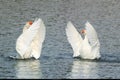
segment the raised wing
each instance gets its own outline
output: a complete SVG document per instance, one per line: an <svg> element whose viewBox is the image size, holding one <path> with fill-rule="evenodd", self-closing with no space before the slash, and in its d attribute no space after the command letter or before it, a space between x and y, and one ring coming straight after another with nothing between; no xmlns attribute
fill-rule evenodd
<svg viewBox="0 0 120 80"><path fill-rule="evenodd" d="M98 38L97 33L93 26L88 22L86 22L85 27L87 32L87 36L91 45L91 46L95 46L100 47L100 43Z"/></svg>
<svg viewBox="0 0 120 80"><path fill-rule="evenodd" d="M23 56L30 45L30 44L34 38L37 32L40 27L41 19L36 20L38 21L35 20L33 24L31 25L29 29L28 29L23 33L19 36L16 42L16 48L17 52L21 55L19 56Z"/></svg>
<svg viewBox="0 0 120 80"><path fill-rule="evenodd" d="M36 35L33 41L32 42L31 46L32 48L32 56L37 59L40 57L42 47L42 43L43 43L45 39L46 29L44 24L42 20L41 21L40 26Z"/></svg>
<svg viewBox="0 0 120 80"><path fill-rule="evenodd" d="M76 57L80 55L79 49L80 51L80 46L83 40L81 36L74 26L71 22L68 22L67 26L66 31L67 38L72 47L74 52L73 57Z"/></svg>

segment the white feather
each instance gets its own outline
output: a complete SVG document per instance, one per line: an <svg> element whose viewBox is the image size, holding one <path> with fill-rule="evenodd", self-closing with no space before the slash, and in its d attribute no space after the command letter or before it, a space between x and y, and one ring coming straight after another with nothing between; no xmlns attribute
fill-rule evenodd
<svg viewBox="0 0 120 80"><path fill-rule="evenodd" d="M92 48L92 52L94 55L95 56L98 58L100 57L99 48L100 50L100 43L98 38L97 33L93 26L87 21L85 25L86 30L87 32L86 31L87 35L87 36L89 40L90 44Z"/></svg>
<svg viewBox="0 0 120 80"><path fill-rule="evenodd" d="M32 50L32 56L37 59L39 58L41 54L42 44L45 39L45 37L46 29L44 24L43 21L41 21L40 28L39 27L37 34L39 35L36 35L31 44Z"/></svg>
<svg viewBox="0 0 120 80"><path fill-rule="evenodd" d="M85 27L87 32L87 36L91 44L94 45L94 44L97 40L98 42L99 43L99 39L98 38L97 33L93 26L87 21L85 25L87 27ZM100 44L97 45L101 46L100 45Z"/></svg>
<svg viewBox="0 0 120 80"><path fill-rule="evenodd" d="M80 52L79 52L81 44L83 40L81 36L74 26L71 22L68 22L67 26L66 31L67 38L72 47L74 52L73 57L79 56L80 54Z"/></svg>

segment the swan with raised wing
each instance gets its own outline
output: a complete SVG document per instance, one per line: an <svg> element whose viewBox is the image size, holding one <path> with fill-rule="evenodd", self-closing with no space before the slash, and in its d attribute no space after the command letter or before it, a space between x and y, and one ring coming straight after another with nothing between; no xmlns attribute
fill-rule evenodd
<svg viewBox="0 0 120 80"><path fill-rule="evenodd" d="M80 33L77 31L73 24L69 21L66 28L66 33L68 41L72 47L74 54L73 52L73 57L79 57L83 59L99 59L101 57L100 53L99 49L100 51L100 44L97 34L96 30L95 30L91 24L87 21L85 25L85 29L81 30ZM81 34L83 34L84 38L83 38Z"/></svg>
<svg viewBox="0 0 120 80"><path fill-rule="evenodd" d="M42 48L42 45L45 39L45 35L46 31L45 26L42 20L43 19L38 18L40 19L36 19L34 22L30 21L27 22L24 27L23 30L22 34L20 35L16 41L16 51L18 52L19 56L20 59L24 59L34 57L36 59L38 59L40 57Z"/></svg>

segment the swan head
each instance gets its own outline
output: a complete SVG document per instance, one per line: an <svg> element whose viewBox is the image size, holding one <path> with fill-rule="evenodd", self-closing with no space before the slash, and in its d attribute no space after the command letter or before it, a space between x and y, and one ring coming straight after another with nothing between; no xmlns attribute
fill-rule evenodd
<svg viewBox="0 0 120 80"><path fill-rule="evenodd" d="M26 25L25 25L27 29L34 23L31 21L26 22Z"/></svg>
<svg viewBox="0 0 120 80"><path fill-rule="evenodd" d="M83 31L82 29L80 33L84 35L86 35L86 30L84 28Z"/></svg>

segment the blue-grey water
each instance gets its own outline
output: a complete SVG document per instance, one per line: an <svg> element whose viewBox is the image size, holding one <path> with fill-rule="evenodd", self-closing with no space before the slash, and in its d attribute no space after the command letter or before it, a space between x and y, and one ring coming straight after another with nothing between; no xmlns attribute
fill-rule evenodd
<svg viewBox="0 0 120 80"><path fill-rule="evenodd" d="M120 0L0 0L0 79L64 79L80 79L78 78L86 79L90 78L95 79L119 79L120 77ZM97 61L93 60L94 61L86 60L82 60L78 58L74 58L72 57L73 53L73 51L69 43L68 43L65 31L65 27L66 27L68 21L71 21L77 29L78 30L84 29L84 25L86 21L88 21L93 25L97 32L99 37L101 46L100 51L101 55L101 59ZM46 36L43 45L41 57L37 60L32 59L28 60L18 60L10 59L9 56L14 56L18 54L15 49L16 41L16 40L21 33L23 27L26 22L30 20L33 20L38 17L43 20L46 27Z"/></svg>

